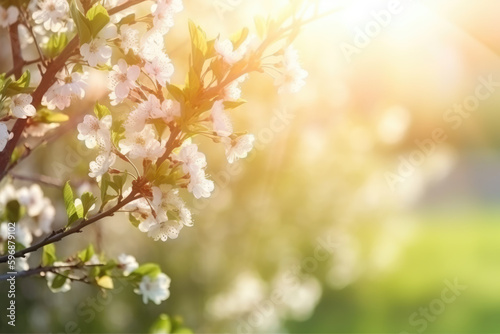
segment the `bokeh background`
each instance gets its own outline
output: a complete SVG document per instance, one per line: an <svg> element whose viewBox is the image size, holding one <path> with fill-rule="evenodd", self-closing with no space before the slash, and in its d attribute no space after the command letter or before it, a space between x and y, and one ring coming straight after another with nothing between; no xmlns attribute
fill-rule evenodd
<svg viewBox="0 0 500 334"><path fill-rule="evenodd" d="M349 61L340 49L344 42L351 44L360 30L373 20L372 11L387 10L389 1L349 1L321 0L320 12L339 7L338 12L305 27L296 43L304 67L309 73L307 86L298 94L278 97L269 74L256 74L243 85L243 97L250 102L232 113L236 128L256 134L256 148L250 157L228 170L221 147L201 140L217 190L210 200L190 203L195 212L195 227L183 229L179 239L156 243L130 225L125 215L112 218L58 244L60 253L70 255L88 242L95 242L102 251L115 256L123 252L135 255L139 262L158 262L172 279L171 297L159 306L142 303L129 286L103 297L97 289L74 283L71 292L52 295L43 279L18 280L17 332L90 333L144 333L160 313L182 316L195 333L428 333L490 333L500 331L500 150L500 88L498 84L458 126L444 118L450 109L473 96L483 77L500 83L500 39L498 17L500 2L493 0L401 1L402 10ZM183 82L189 49L187 23L188 17L204 28L209 36L227 36L244 26L252 26L254 15L278 14L285 1L245 0L185 0L186 10L176 18L177 25L167 36L167 47L177 69L174 81ZM28 159L18 173L39 173L83 183L92 154L83 150L74 130ZM398 173L401 161L420 148L415 142L430 139L435 129L442 129L446 137L411 172L391 183L387 178ZM451 303L440 303L443 289L454 280L466 287ZM0 50L2 72L10 67L9 49ZM427 320L414 312L433 307ZM97 79L89 95L103 94ZM76 118L91 110L69 110ZM47 187L55 202L60 192Z"/></svg>

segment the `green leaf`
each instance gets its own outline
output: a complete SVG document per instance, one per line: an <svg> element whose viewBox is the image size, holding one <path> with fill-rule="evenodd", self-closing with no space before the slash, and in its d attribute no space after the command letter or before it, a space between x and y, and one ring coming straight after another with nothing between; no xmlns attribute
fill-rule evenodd
<svg viewBox="0 0 500 334"><path fill-rule="evenodd" d="M111 113L109 109L107 107L96 102L95 106L94 107L94 112L99 119L102 119L104 116L111 115Z"/></svg>
<svg viewBox="0 0 500 334"><path fill-rule="evenodd" d="M169 316L165 314L161 314L153 324L150 328L149 333L153 334L170 333L172 329L172 325Z"/></svg>
<svg viewBox="0 0 500 334"><path fill-rule="evenodd" d="M43 247L42 260L42 266L49 266L53 264L56 260L57 259L55 246L54 244L48 244Z"/></svg>
<svg viewBox="0 0 500 334"><path fill-rule="evenodd" d="M118 25L130 24L135 23L135 13L132 13L122 18L118 23Z"/></svg>
<svg viewBox="0 0 500 334"><path fill-rule="evenodd" d="M238 107L246 103L248 101L241 99L240 99L236 101L225 101L223 102L225 110L226 109L233 109Z"/></svg>
<svg viewBox="0 0 500 334"><path fill-rule="evenodd" d="M44 47L44 51L45 55L49 58L54 58L59 55L66 46L68 42L67 34L63 33L59 33L57 34L53 34L45 45Z"/></svg>
<svg viewBox="0 0 500 334"><path fill-rule="evenodd" d="M254 19L255 25L257 32L258 36L263 40L266 34L266 20L261 16L256 16Z"/></svg>
<svg viewBox="0 0 500 334"><path fill-rule="evenodd" d="M52 289L58 289L62 287L65 283L67 279L67 277L65 277L69 274L69 270L68 270L64 272L63 273L62 275L58 274L57 273L52 283Z"/></svg>
<svg viewBox="0 0 500 334"><path fill-rule="evenodd" d="M157 275L161 273L161 269L158 264L154 263L147 263L143 264L138 268L131 273L142 276L149 276L154 279Z"/></svg>
<svg viewBox="0 0 500 334"><path fill-rule="evenodd" d="M233 48L234 50L238 49L241 44L247 39L249 33L249 29L245 27L237 33L230 37L233 44Z"/></svg>
<svg viewBox="0 0 500 334"><path fill-rule="evenodd" d="M11 81L10 79L5 81L3 89L3 95L8 96L12 96L23 93L28 93L34 90L33 89L29 87L31 76L30 77L30 73L27 69L19 79L15 81Z"/></svg>
<svg viewBox="0 0 500 334"><path fill-rule="evenodd" d="M41 108L37 113L34 119L36 122L49 123L61 123L65 122L69 120L69 116L65 114L57 112L52 111L46 108Z"/></svg>
<svg viewBox="0 0 500 334"><path fill-rule="evenodd" d="M129 215L129 220L133 226L137 228L141 222L141 221L135 218L132 214L131 212Z"/></svg>
<svg viewBox="0 0 500 334"><path fill-rule="evenodd" d="M69 183L69 181L67 181L63 189L63 195L67 214L68 218L68 225L66 226L69 226L79 218L75 205L74 200L73 192Z"/></svg>
<svg viewBox="0 0 500 334"><path fill-rule="evenodd" d="M83 210L83 217L87 217L86 216L92 206L93 205L96 203L97 199L93 194L89 192L84 192L86 193L82 194L81 198Z"/></svg>
<svg viewBox="0 0 500 334"><path fill-rule="evenodd" d="M198 77L198 86L199 84L199 77L201 73L205 59L205 55L207 51L207 45L206 34L201 28L196 26L193 21L189 21L189 28L191 40L192 52L191 58L192 64L190 71L193 71L193 75ZM189 83L193 82L192 81L190 73Z"/></svg>
<svg viewBox="0 0 500 334"><path fill-rule="evenodd" d="M224 67L224 63L222 59L217 59L217 58L213 60L210 65L210 69L211 69L213 74L217 80L217 82L220 82L223 78L225 74Z"/></svg>
<svg viewBox="0 0 500 334"><path fill-rule="evenodd" d="M75 0L72 0L70 4L70 10L72 19L75 23L80 42L80 45L90 42L92 37L89 19L83 15L81 11L77 7Z"/></svg>
<svg viewBox="0 0 500 334"><path fill-rule="evenodd" d="M114 287L113 281L111 277L106 275L98 278L96 278L96 281L97 285L103 288L108 289L113 289Z"/></svg>
<svg viewBox="0 0 500 334"><path fill-rule="evenodd" d="M77 199L75 199L75 207L76 213L78 218L83 218L84 216L84 211L82 203L81 205L81 200Z"/></svg>
<svg viewBox="0 0 500 334"><path fill-rule="evenodd" d="M175 85L171 84L167 84L167 89L174 99L179 102L184 102L185 100L185 96L183 90L179 87Z"/></svg>
<svg viewBox="0 0 500 334"><path fill-rule="evenodd" d="M90 260L95 253L95 252L94 248L92 244L89 244L87 248L79 252L78 253L77 255L79 259L83 262L86 262Z"/></svg>
<svg viewBox="0 0 500 334"><path fill-rule="evenodd" d="M46 122L51 123L59 123L66 122L68 119L69 121L69 116L65 114L54 112L50 112L50 113L46 119Z"/></svg>
<svg viewBox="0 0 500 334"><path fill-rule="evenodd" d="M102 5L98 4L88 10L86 16L90 23L90 30L92 37L96 37L99 32L110 22L110 18L106 9Z"/></svg>
<svg viewBox="0 0 500 334"><path fill-rule="evenodd" d="M113 182L116 186L118 190L119 194L121 194L123 186L124 186L128 176L128 173L125 172L125 173L119 175L115 175L113 178Z"/></svg>
<svg viewBox="0 0 500 334"><path fill-rule="evenodd" d="M18 222L20 219L22 215L22 209L20 203L16 200L12 200L7 203L7 204L5 208L5 213L6 219L10 222Z"/></svg>

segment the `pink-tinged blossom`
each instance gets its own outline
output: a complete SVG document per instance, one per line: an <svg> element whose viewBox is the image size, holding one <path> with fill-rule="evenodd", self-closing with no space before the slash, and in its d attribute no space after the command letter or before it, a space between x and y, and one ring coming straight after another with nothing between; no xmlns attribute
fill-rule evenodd
<svg viewBox="0 0 500 334"><path fill-rule="evenodd" d="M203 168L194 173L190 173L190 182L187 187L188 191L193 193L194 197L197 199L202 198L206 198L210 197L211 193L214 189L214 182L206 178Z"/></svg>
<svg viewBox="0 0 500 334"><path fill-rule="evenodd" d="M170 80L174 72L174 67L169 58L164 54L158 54L151 62L147 62L144 66L144 70L149 76L153 80L159 82L160 86L165 87L167 83L170 83Z"/></svg>
<svg viewBox="0 0 500 334"><path fill-rule="evenodd" d="M79 140L84 140L87 148L91 149L100 146L102 150L107 146L105 142L109 141L110 133L110 129L112 122L111 115L106 115L100 120L96 117L92 115L85 115L83 122L77 125L77 128L79 132L78 137Z"/></svg>
<svg viewBox="0 0 500 334"><path fill-rule="evenodd" d="M35 23L39 24L43 24L43 26L46 30L50 30L53 32L59 32L63 27L65 22L69 15L69 6L68 1L64 0L43 0L38 2L39 10L34 11L32 16Z"/></svg>
<svg viewBox="0 0 500 334"><path fill-rule="evenodd" d="M115 163L116 159L116 155L111 152L103 152L102 154L98 155L94 161L90 162L89 166L90 170L89 176L96 179L96 181L100 182L102 175L108 172L110 167Z"/></svg>
<svg viewBox="0 0 500 334"><path fill-rule="evenodd" d="M184 144L181 148L176 158L184 164L182 166L184 173L195 174L202 168L206 167L207 163L205 155L201 152L198 151L198 146L195 144Z"/></svg>
<svg viewBox="0 0 500 334"><path fill-rule="evenodd" d="M142 131L138 132L127 132L124 140L123 138L119 143L120 150L123 154L127 154L131 159L140 158L152 160L155 160L163 155L166 149L156 138L156 133L152 125L146 125Z"/></svg>
<svg viewBox="0 0 500 334"><path fill-rule="evenodd" d="M34 116L36 113L35 107L31 104L32 100L32 96L28 94L19 94L11 97L11 104L10 108L12 113L15 117L25 119L25 118Z"/></svg>
<svg viewBox="0 0 500 334"><path fill-rule="evenodd" d="M246 158L249 152L253 149L253 144L256 138L252 134L249 134L240 136L234 140L230 140L229 138L224 138L225 149L226 157L229 163L233 163L241 158Z"/></svg>
<svg viewBox="0 0 500 334"><path fill-rule="evenodd" d="M121 43L120 45L126 55L130 51L132 51L136 55L139 51L139 31L127 25L122 25L120 28L120 35Z"/></svg>
<svg viewBox="0 0 500 334"><path fill-rule="evenodd" d="M225 112L223 102L222 100L217 100L214 104L211 110L211 114L213 123L213 128L214 132L216 132L218 136L225 137L229 136L233 133L233 129L231 121L229 117Z"/></svg>
<svg viewBox="0 0 500 334"><path fill-rule="evenodd" d="M309 73L302 68L299 61L298 53L292 46L288 46L285 50L283 58L283 70L282 74L278 76L275 80L275 85L279 87L278 93L297 93L305 84L305 80Z"/></svg>
<svg viewBox="0 0 500 334"><path fill-rule="evenodd" d="M183 9L183 5L182 0L158 0L157 3L153 4L151 10L153 17L153 22L154 28L161 32L162 34L166 34L169 30L174 24L174 15L182 11Z"/></svg>
<svg viewBox="0 0 500 334"><path fill-rule="evenodd" d="M139 77L140 73L140 68L135 65L129 67L124 59L120 59L117 64L113 66L112 70L109 75L110 79L110 88L114 91L109 95L115 105L121 102L129 96L130 90L137 86L136 82Z"/></svg>

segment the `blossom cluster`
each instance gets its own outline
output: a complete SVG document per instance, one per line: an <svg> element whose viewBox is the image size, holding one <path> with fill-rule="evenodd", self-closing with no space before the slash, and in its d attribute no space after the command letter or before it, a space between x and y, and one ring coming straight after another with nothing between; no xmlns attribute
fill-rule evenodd
<svg viewBox="0 0 500 334"><path fill-rule="evenodd" d="M251 72L265 72L274 77L279 93L295 93L304 85L307 72L301 68L297 52L290 46L291 40L280 46L282 50L263 56L269 46L290 38L289 29L280 28L286 21L261 23L255 35L245 28L230 38L219 37L209 40L201 28L190 22L191 52L186 83L182 85L173 83L176 66L168 53L165 39L184 7L182 0L165 0L145 1L141 17L130 7L142 1L110 0L92 1L32 0L0 8L0 26L19 35L20 46L23 52L36 50L39 58L29 62L37 65L40 72L32 82L30 71L20 72L28 63L23 59L17 68L0 76L0 151L16 157L6 171L15 166L24 146L29 154L29 140L40 138L69 118L65 112L78 107L77 101L89 98L88 90L94 73L105 73L107 80L107 96L95 102L94 115L86 114L77 126L77 138L97 154L89 164L89 176L101 189L100 215L106 210L127 212L130 220L139 230L155 241L177 238L182 228L193 225L193 218L184 198L190 195L197 199L210 197L216 187L210 176L206 157L197 144L197 137L205 137L222 145L228 164L247 157L255 142L254 135L235 130L231 117L232 110L245 103L242 97L242 87ZM132 255L121 255L112 266L90 250L62 261L57 260L54 249L44 247L44 264L55 267L42 273L54 292L68 291L72 280L90 280L107 289L110 285L108 275L110 270L118 268L123 276L133 279L144 301L159 302L168 298L170 279L165 274L146 266L139 267ZM37 184L16 190L9 181L0 192L0 209L3 221L17 221L18 242L24 247L30 246L33 239L52 232L55 209ZM97 200L91 192L81 193L75 198L68 182L63 191L68 220L62 231L68 231L75 222L82 223L99 215L95 214ZM0 225L0 241L5 240L6 222ZM22 136L13 132L21 126ZM94 266L104 268L89 271Z"/></svg>
<svg viewBox="0 0 500 334"><path fill-rule="evenodd" d="M0 252L3 252L8 236L8 221L16 220L15 241L24 247L30 247L34 237L38 237L52 231L52 226L55 216L55 209L50 199L44 196L43 192L39 185L35 184L28 187L23 187L16 190L11 184L8 184L0 190L0 216L2 220L0 224L0 243L3 247L0 248ZM20 269L27 269L27 258L22 258L16 263Z"/></svg>

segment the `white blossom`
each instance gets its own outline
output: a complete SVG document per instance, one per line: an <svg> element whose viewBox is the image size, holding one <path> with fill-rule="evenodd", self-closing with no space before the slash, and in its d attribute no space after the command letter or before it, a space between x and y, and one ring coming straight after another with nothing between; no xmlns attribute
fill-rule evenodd
<svg viewBox="0 0 500 334"><path fill-rule="evenodd" d="M63 27L64 22L68 15L69 11L69 3L65 0L43 0L38 2L39 10L33 12L32 16L34 21L38 24L42 24L46 30L51 30L52 32L56 32L60 31Z"/></svg>
<svg viewBox="0 0 500 334"><path fill-rule="evenodd" d="M140 73L140 68L135 65L128 67L126 62L124 59L120 59L117 64L113 66L112 70L109 75L111 80L111 86L110 88L114 91L109 95L115 105L119 103L129 96L130 90L137 86L136 82L139 77Z"/></svg>
<svg viewBox="0 0 500 334"><path fill-rule="evenodd" d="M9 27L7 26L11 25L16 22L18 18L19 12L18 8L14 6L9 6L6 10L4 7L0 6L0 25L4 28Z"/></svg>
<svg viewBox="0 0 500 334"><path fill-rule="evenodd" d="M29 30L23 25L19 25L18 28L19 33L21 49L24 51L27 47L33 44L34 40L34 39ZM1 12L1 8L0 10Z"/></svg>
<svg viewBox="0 0 500 334"><path fill-rule="evenodd" d="M120 28L120 35L121 43L120 45L126 55L131 50L136 55L139 51L139 31L136 29L132 28L128 25L122 25Z"/></svg>
<svg viewBox="0 0 500 334"><path fill-rule="evenodd" d="M110 129L112 122L111 115L106 115L100 120L96 117L92 115L85 115L83 122L77 125L79 133L77 139L85 141L85 145L90 149L94 148L100 144L103 150L107 145L110 135Z"/></svg>
<svg viewBox="0 0 500 334"><path fill-rule="evenodd" d="M207 164L205 155L201 152L198 151L198 146L195 144L187 144L182 146L177 158L180 161L184 163L182 167L184 172L187 173L193 174L197 173L200 169L204 168Z"/></svg>
<svg viewBox="0 0 500 334"><path fill-rule="evenodd" d="M51 226L54 220L55 216L55 209L51 202L49 198L45 197L44 200L44 208L40 214L33 220L34 225L31 226L37 226L39 230L43 232L44 233L49 233L51 229ZM36 228L35 231L37 231Z"/></svg>
<svg viewBox="0 0 500 334"><path fill-rule="evenodd" d="M190 173L190 182L187 187L188 191L192 192L196 199L202 198L206 198L210 197L211 193L214 189L214 182L206 178L203 168L194 173Z"/></svg>
<svg viewBox="0 0 500 334"><path fill-rule="evenodd" d="M178 237L179 233L183 226L184 225L175 220L167 221L151 225L147 232L149 237L153 238L156 241L160 240L165 241L169 239L175 239Z"/></svg>
<svg viewBox="0 0 500 334"><path fill-rule="evenodd" d="M117 261L118 259L118 264L123 270L123 274L124 276L128 276L131 272L138 268L139 266L134 256L122 253L118 256Z"/></svg>
<svg viewBox="0 0 500 334"><path fill-rule="evenodd" d="M104 152L96 157L95 161L90 162L89 166L90 172L88 175L93 178L96 178L96 181L100 182L102 175L108 172L109 168L115 163L116 159L116 154L109 152Z"/></svg>
<svg viewBox="0 0 500 334"><path fill-rule="evenodd" d="M163 101L161 105L162 115L161 119L162 117L166 122L170 122L173 121L176 117L180 117L181 115L181 110L180 103L174 100L166 99L168 100Z"/></svg>
<svg viewBox="0 0 500 334"><path fill-rule="evenodd" d="M140 158L154 160L162 156L166 149L156 138L156 133L152 125L146 125L142 131L138 132L130 132L126 133L126 137L119 142L120 151L124 154L128 154L131 159Z"/></svg>
<svg viewBox="0 0 500 334"><path fill-rule="evenodd" d="M240 84L244 82L248 77L248 74L245 74L233 81L224 88L224 100L227 101L236 101L240 99L242 91L241 92Z"/></svg>
<svg viewBox="0 0 500 334"><path fill-rule="evenodd" d="M279 87L278 93L297 93L305 84L305 79L308 75L308 72L301 68L297 51L291 46L290 46L285 49L283 60L283 73L275 79L275 85Z"/></svg>
<svg viewBox="0 0 500 334"><path fill-rule="evenodd" d="M17 223L15 227L15 241L21 244L26 247L29 247L31 244L33 239L32 235L30 231L27 227L22 224ZM4 222L0 224L0 245L3 241L7 240L9 234L8 231L8 224L10 223Z"/></svg>
<svg viewBox="0 0 500 334"><path fill-rule="evenodd" d="M183 5L182 0L158 0L157 3L153 4L151 8L151 11L153 15L153 20L154 28L161 32L163 34L167 33L174 24L173 18L175 14L181 12L183 9Z"/></svg>
<svg viewBox="0 0 500 334"><path fill-rule="evenodd" d="M17 194L16 189L11 185L13 184L7 184L1 189L0 194L0 207L5 207L9 201L13 200L17 200Z"/></svg>
<svg viewBox="0 0 500 334"><path fill-rule="evenodd" d="M134 290L135 293L142 295L144 304L148 304L148 300L154 301L153 302L158 305L163 301L167 299L170 295L169 289L171 280L167 275L163 273L159 273L155 278L151 278L151 277L147 275L143 276L141 281L139 284L139 288Z"/></svg>
<svg viewBox="0 0 500 334"><path fill-rule="evenodd" d="M156 57L160 57L165 54L163 53L164 45L164 35L159 32L159 31L152 29L142 36L140 43L140 48L139 53L140 57L146 61L151 62Z"/></svg>
<svg viewBox="0 0 500 334"><path fill-rule="evenodd" d="M233 129L231 121L228 115L224 111L224 106L222 100L217 100L213 105L211 110L211 114L213 122L213 129L219 136L224 137L230 136L233 132Z"/></svg>
<svg viewBox="0 0 500 334"><path fill-rule="evenodd" d="M72 96L70 90L62 89L62 84L58 81L52 85L47 91L44 95L42 99L42 105L46 106L49 110L53 110L56 108L60 110L63 110L69 107L71 103L71 98Z"/></svg>
<svg viewBox="0 0 500 334"><path fill-rule="evenodd" d="M16 267L16 271L21 272L19 271L24 271L29 270L28 257L31 254L26 254L26 257L20 257L16 259L16 264L15 262Z"/></svg>
<svg viewBox="0 0 500 334"><path fill-rule="evenodd" d="M21 220L22 224L27 226L31 233L37 237L51 232L51 226L54 220L55 216L55 209L52 204L49 198L45 197L41 201L42 209L38 215L32 217L26 216Z"/></svg>
<svg viewBox="0 0 500 334"><path fill-rule="evenodd" d="M238 62L244 58L247 53L249 49L250 44L254 37L250 36L244 41L235 49L233 43L228 39L221 40L220 38L215 39L214 47L216 51L223 59L227 64L232 65Z"/></svg>
<svg viewBox="0 0 500 334"><path fill-rule="evenodd" d="M88 73L86 72L82 74L78 72L74 72L64 78L65 83L60 86L61 94L67 96L75 96L81 99L83 99L85 95L85 92L88 86L86 82L87 76L88 78Z"/></svg>
<svg viewBox="0 0 500 334"><path fill-rule="evenodd" d="M9 132L5 123L0 123L0 152L3 151L8 141L13 137L13 133L11 133Z"/></svg>
<svg viewBox="0 0 500 334"><path fill-rule="evenodd" d="M45 204L44 199L44 195L42 190L38 184L32 184L29 188L25 187L18 189L17 194L18 202L22 205L26 207L27 213L30 217L34 217L39 215L42 211Z"/></svg>
<svg viewBox="0 0 500 334"><path fill-rule="evenodd" d="M163 87L165 87L167 82L169 83L172 76L174 72L174 67L170 60L166 55L162 53L153 58L151 62L147 62L144 66L145 71L151 78L151 79L156 81Z"/></svg>
<svg viewBox="0 0 500 334"><path fill-rule="evenodd" d="M229 163L233 163L237 160L241 158L246 158L248 154L252 149L255 138L251 133L246 135L240 136L234 140L230 140L228 137L224 140L226 156Z"/></svg>
<svg viewBox="0 0 500 334"><path fill-rule="evenodd" d="M111 57L112 53L111 46L107 45L106 40L101 38L97 37L93 39L88 43L84 43L80 48L80 53L84 60L88 62L89 66L94 67L98 65L102 65L106 64Z"/></svg>
<svg viewBox="0 0 500 334"><path fill-rule="evenodd" d="M10 106L12 114L16 117L25 119L25 118L33 116L36 114L36 108L31 104L32 100L32 96L28 94L19 94L11 97L11 106Z"/></svg>

